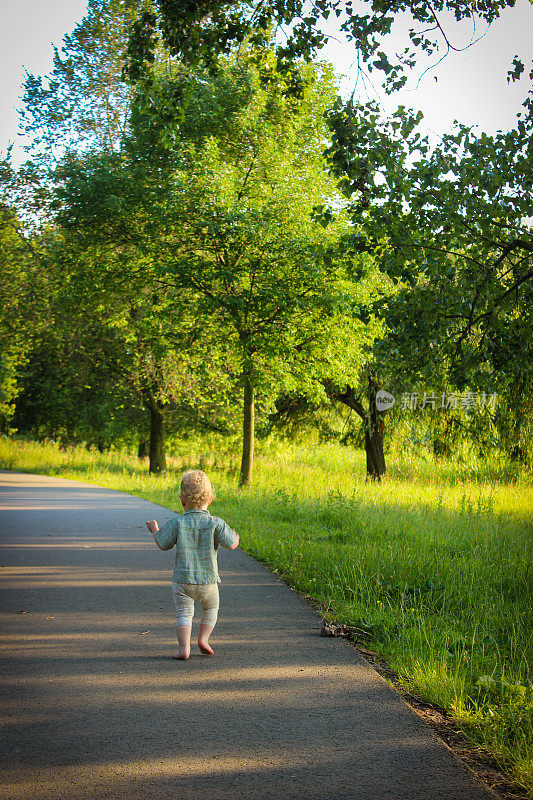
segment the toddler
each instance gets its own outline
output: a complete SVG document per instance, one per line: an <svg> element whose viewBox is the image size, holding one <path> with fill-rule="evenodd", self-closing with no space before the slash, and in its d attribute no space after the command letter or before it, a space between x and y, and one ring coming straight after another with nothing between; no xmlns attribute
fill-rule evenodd
<svg viewBox="0 0 533 800"><path fill-rule="evenodd" d="M201 470L191 470L182 477L180 489L180 499L185 513L167 521L160 530L155 519L146 524L160 550L169 550L176 544L175 566L172 581L172 587L177 617L177 635L179 647L173 658L185 660L189 658L191 631L195 599L201 603L202 612L198 645L203 654L212 655L213 651L209 644L209 637L216 623L219 605L217 551L219 544L230 551L238 547L239 537L222 519L210 515L208 508L214 496L209 478Z"/></svg>

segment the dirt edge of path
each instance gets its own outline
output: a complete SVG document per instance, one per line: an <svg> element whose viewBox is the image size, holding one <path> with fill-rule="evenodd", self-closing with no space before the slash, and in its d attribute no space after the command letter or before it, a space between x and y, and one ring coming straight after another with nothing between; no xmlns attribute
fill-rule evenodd
<svg viewBox="0 0 533 800"><path fill-rule="evenodd" d="M321 636L344 637L357 651L365 661L399 693L407 704L427 723L443 742L459 759L474 777L499 800L529 800L523 789L512 781L501 771L495 758L485 749L470 742L465 735L457 727L457 723L446 710L425 701L419 696L408 691L402 683L398 674L393 671L382 656L364 646L356 640L350 627L323 620ZM320 608L311 599L302 595L303 599L320 614Z"/></svg>

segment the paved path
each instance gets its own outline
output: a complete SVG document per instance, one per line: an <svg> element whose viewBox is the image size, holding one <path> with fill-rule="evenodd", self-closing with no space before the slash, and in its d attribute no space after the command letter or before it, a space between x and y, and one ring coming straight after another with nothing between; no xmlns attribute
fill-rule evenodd
<svg viewBox="0 0 533 800"><path fill-rule="evenodd" d="M221 552L221 617L212 639L216 653L212 659L195 652L186 663L169 658L174 643L173 610L169 581L173 554L157 550L143 523L152 516L163 522L172 512L130 496L73 481L0 472L0 539L1 617L4 649L1 758L5 768L0 796L6 800L204 800L485 800L489 796L404 702L344 640L319 637L320 620L301 598L241 551Z"/></svg>

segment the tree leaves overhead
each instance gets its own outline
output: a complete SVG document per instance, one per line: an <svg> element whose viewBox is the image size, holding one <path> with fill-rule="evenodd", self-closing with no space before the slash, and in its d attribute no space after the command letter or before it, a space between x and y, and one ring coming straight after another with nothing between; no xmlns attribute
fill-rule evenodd
<svg viewBox="0 0 533 800"><path fill-rule="evenodd" d="M90 350L104 356L149 405L171 413L188 401L199 410L216 407L220 425L234 421L219 401L241 390L245 380L257 395L258 409L268 412L280 391L298 390L321 395L321 379L326 372L342 380L356 375L362 361L362 346L370 344L377 330L370 317L363 324L358 313L373 294L372 282L362 277L371 271L371 255L348 251L344 243L350 227L343 214L341 198L322 154L327 130L324 113L337 93L330 68L311 65L299 66L303 91L296 102L272 82L261 81L261 70L251 58L231 56L213 77L203 69L188 70L182 65L153 78L153 92L144 105L136 103L120 154L104 150L67 156L55 171L54 215L66 239L57 256L65 268L64 305L68 308L69 296L81 295L86 313L82 328L92 331ZM186 115L168 124L167 108L158 104L159 91L170 92L172 82L187 84L190 98ZM313 210L326 203L335 205L335 217L324 227L313 220ZM357 282L350 280L353 262L367 263ZM195 393L202 384L209 397L205 401Z"/></svg>
<svg viewBox="0 0 533 800"><path fill-rule="evenodd" d="M350 200L351 218L358 219L375 247L382 243L381 267L400 287L385 313L391 333L380 349L382 359L391 350L402 365L426 374L441 368L443 358L451 366L453 383L462 388L470 381L494 386L497 380L507 384L532 361L528 333L532 295L533 261L533 192L532 124L530 96L525 103L526 113L512 132L476 135L472 129L459 125L433 148L417 131L419 116L400 108L389 120L383 120L373 105L338 107L329 117L333 134L329 157L345 194Z"/></svg>
<svg viewBox="0 0 533 800"><path fill-rule="evenodd" d="M27 77L24 124L34 138L31 162L15 176L7 160L1 166L9 222L23 235L16 245L4 234L2 243L9 257L6 286L26 273L28 262L17 245L38 243L53 274L48 288L39 288L52 310L42 317L58 333L34 349L27 379L45 388L58 376L71 384L74 396L95 401L95 426L113 401L109 391L95 392L89 376L117 382L117 408L137 398L156 414L179 413L225 431L235 428L238 392L245 386L255 391L258 411L266 416L280 392L324 400L324 384L354 388L364 365L383 374L437 375L455 385L511 386L519 374L527 389L531 359L526 327L531 324L532 109L530 96L516 130L490 137L459 126L434 147L419 132L420 117L401 107L386 120L374 104L340 103L331 68L312 63L326 40L321 25L328 18L350 37L367 70L379 70L390 91L400 87L417 56L452 47L444 18L492 21L513 0L474 2L363 2L357 5L331 0L253 2L118 0L90 0L86 17L56 54L49 78ZM414 18L405 51L391 57L384 39L405 10ZM21 363L7 360L0 365L7 397L15 394L14 376ZM34 239L19 221L34 219L41 210L43 237ZM45 362L63 352L73 369L48 370ZM66 419L75 405L62 390L57 396ZM138 407L115 418L126 427L138 419ZM525 70L517 56L509 71L509 80L518 80ZM8 399L4 418L13 410Z"/></svg>
<svg viewBox="0 0 533 800"><path fill-rule="evenodd" d="M406 80L405 71L414 65L418 53L432 54L437 49L453 49L447 30L450 15L457 21L468 19L489 24L497 18L503 8L514 5L515 0L438 0L432 3L425 0L368 0L354 5L351 1L329 0L270 0L266 2L230 2L226 0L203 0L199 2L184 0L156 0L155 7L141 14L134 26L128 48L127 72L134 82L140 78L146 65L153 62L158 40L183 63L194 66L204 64L212 74L218 69L220 57L227 55L245 42L260 50L275 36L277 69L281 73L291 73L295 60L311 61L325 44L324 24L329 20L337 20L339 31L349 38L370 70L374 68L383 71L389 92L401 87ZM404 52L390 56L379 49L384 37L392 31L395 21L408 12L413 20Z"/></svg>

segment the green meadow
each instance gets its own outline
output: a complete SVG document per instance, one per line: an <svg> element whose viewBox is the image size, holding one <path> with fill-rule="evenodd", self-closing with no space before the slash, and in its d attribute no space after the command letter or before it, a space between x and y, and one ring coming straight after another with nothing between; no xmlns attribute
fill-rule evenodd
<svg viewBox="0 0 533 800"><path fill-rule="evenodd" d="M449 713L470 741L490 753L510 779L533 797L532 745L533 741L533 578L532 555L533 488L528 476L498 460L437 462L433 459L390 457L388 478L380 485L365 483L364 454L336 444L302 445L269 439L258 442L253 486L245 491L237 490L238 446L233 440L204 437L171 443L168 473L161 477L149 476L148 465L122 450L101 453L80 447L63 450L57 445L0 439L0 467L61 476L117 489L177 510L179 477L186 468L203 468L210 476L218 494L211 510L231 523L241 535L241 546L318 606L324 618L358 628L361 643L384 657L403 685Z"/></svg>

